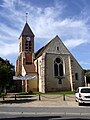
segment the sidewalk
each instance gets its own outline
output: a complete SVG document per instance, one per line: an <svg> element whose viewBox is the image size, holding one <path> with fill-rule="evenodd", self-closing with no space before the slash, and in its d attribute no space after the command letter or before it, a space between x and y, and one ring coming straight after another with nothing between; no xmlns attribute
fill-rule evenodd
<svg viewBox="0 0 90 120"><path fill-rule="evenodd" d="M61 96L59 95L48 95L44 94L46 95L41 95L40 98L42 100L39 100L39 96L38 95L34 95L28 98L28 95L26 98L26 96L23 98L19 97L21 98L16 98L16 101L15 98L11 97L12 98L5 98L5 99L4 101L1 97L0 100L0 106L7 106L11 107L9 106L13 107L11 106L16 107L78 107L78 104L75 100L75 99L74 95L67 95L65 98L65 102L62 95Z"/></svg>

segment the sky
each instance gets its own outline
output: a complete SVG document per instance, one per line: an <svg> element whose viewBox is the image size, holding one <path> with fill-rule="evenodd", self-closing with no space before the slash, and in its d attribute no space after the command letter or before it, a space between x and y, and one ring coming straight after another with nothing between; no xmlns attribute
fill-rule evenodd
<svg viewBox="0 0 90 120"><path fill-rule="evenodd" d="M84 70L85 69L90 69L90 0L0 0L0 57L7 59L14 65L16 64L16 60L18 56L19 46L19 37L21 33L26 22L26 13L28 13L27 20L27 21L35 36L35 52L39 49L46 44L57 35L58 35L63 42L78 62Z"/></svg>

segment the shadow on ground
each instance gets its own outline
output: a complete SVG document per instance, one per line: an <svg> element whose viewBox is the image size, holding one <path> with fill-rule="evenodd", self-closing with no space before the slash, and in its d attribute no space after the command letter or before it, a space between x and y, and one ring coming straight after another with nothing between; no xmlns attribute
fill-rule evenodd
<svg viewBox="0 0 90 120"><path fill-rule="evenodd" d="M60 116L44 116L42 117L23 117L9 118L3 118L0 120L90 120L90 119L84 118L78 118L80 117L72 118L63 118Z"/></svg>
<svg viewBox="0 0 90 120"><path fill-rule="evenodd" d="M19 104L24 103L28 103L38 100L36 99L23 99L21 100L6 100L0 101L1 104L13 104L13 103L17 104L21 103Z"/></svg>

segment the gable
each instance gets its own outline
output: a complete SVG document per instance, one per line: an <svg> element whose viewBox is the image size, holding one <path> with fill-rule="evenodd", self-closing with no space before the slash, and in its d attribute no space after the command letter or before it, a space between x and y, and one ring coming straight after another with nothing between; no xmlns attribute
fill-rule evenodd
<svg viewBox="0 0 90 120"><path fill-rule="evenodd" d="M81 70L82 68L80 65L70 52L61 40L58 36L57 34L55 38L54 38L47 44L37 51L35 55L35 59L39 58L43 53L49 53L58 54L62 54L65 55L63 54L70 55L77 65L78 66L79 66Z"/></svg>
<svg viewBox="0 0 90 120"><path fill-rule="evenodd" d="M69 50L68 50L61 40L57 35L56 37L49 42L45 50L43 51L46 53L51 53L64 54L70 54Z"/></svg>
<svg viewBox="0 0 90 120"><path fill-rule="evenodd" d="M56 37L52 39L49 43L44 46L35 53L35 57L36 59L44 53L51 53L64 54L70 54L69 50L68 50L61 40L57 35Z"/></svg>

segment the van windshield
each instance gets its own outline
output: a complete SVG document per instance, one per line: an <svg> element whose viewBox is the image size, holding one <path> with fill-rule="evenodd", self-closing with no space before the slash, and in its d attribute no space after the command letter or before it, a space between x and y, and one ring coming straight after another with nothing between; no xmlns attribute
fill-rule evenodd
<svg viewBox="0 0 90 120"><path fill-rule="evenodd" d="M90 88L83 88L82 90L81 88L81 93L90 93Z"/></svg>

